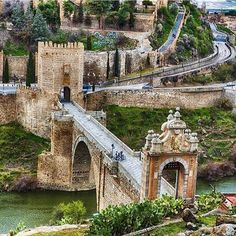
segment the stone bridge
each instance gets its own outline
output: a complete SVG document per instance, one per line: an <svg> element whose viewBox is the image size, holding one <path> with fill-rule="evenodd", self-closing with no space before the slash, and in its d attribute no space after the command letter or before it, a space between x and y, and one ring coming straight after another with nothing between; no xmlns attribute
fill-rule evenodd
<svg viewBox="0 0 236 236"><path fill-rule="evenodd" d="M38 163L38 182L42 188L72 191L85 190L96 188L97 204L99 210L105 208L109 205L126 204L132 202L138 202L146 198L153 199L164 194L168 194L187 199L193 200L195 192L197 158L196 151L196 145L198 141L195 134L190 134L184 122L180 120L180 115L178 110L173 117L172 112L168 117L168 122L164 124L162 138L150 131L146 139L146 144L142 152L135 152L126 145L82 108L74 102L68 102L60 104L61 110L52 113L51 152L42 154L39 158ZM170 178L170 184L165 178L169 175L163 175L165 169L169 171L173 169L176 174L174 182ZM176 146L171 147L174 142Z"/></svg>

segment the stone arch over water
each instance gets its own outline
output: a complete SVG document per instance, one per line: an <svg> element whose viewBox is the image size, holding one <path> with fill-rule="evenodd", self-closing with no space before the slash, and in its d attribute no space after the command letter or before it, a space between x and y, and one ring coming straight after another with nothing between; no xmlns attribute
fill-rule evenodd
<svg viewBox="0 0 236 236"><path fill-rule="evenodd" d="M73 152L72 169L72 184L74 188L83 189L89 189L94 188L94 180L92 164L92 157L90 152L88 143L86 138L82 137L79 137L75 143Z"/></svg>

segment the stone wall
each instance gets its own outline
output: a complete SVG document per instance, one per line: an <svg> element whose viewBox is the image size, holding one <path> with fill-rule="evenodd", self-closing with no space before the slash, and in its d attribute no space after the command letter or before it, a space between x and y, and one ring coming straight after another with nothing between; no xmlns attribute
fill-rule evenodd
<svg viewBox="0 0 236 236"><path fill-rule="evenodd" d="M18 122L22 124L26 129L35 134L42 137L49 138L51 130L51 112L58 109L57 105L58 97L53 95L48 94L39 90L28 89L24 88L17 89L16 101L17 117Z"/></svg>
<svg viewBox="0 0 236 236"><path fill-rule="evenodd" d="M87 109L91 110L96 109L101 109L104 104L109 105L117 105L125 107L135 107L158 108L167 108L180 107L184 108L193 109L214 106L217 101L223 96L223 90L218 88L216 89L211 88L201 89L189 89L165 89L143 90L128 90L120 91L110 90L104 91L88 94L87 99Z"/></svg>
<svg viewBox="0 0 236 236"><path fill-rule="evenodd" d="M4 95L0 94L0 124L4 124L9 123L15 121L16 121L16 96L14 95Z"/></svg>
<svg viewBox="0 0 236 236"><path fill-rule="evenodd" d="M3 63L4 65L3 56L3 51L0 51L0 81L2 81L3 71Z"/></svg>
<svg viewBox="0 0 236 236"><path fill-rule="evenodd" d="M25 79L26 77L27 68L28 56L7 56L9 65L9 73L11 78L15 75L19 78Z"/></svg>

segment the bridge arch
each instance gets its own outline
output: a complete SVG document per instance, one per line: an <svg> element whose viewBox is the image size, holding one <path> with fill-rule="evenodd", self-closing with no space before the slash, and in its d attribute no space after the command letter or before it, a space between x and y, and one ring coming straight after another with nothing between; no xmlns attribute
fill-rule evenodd
<svg viewBox="0 0 236 236"><path fill-rule="evenodd" d="M90 146L88 141L86 137L81 136L76 139L76 140L73 147L72 166L72 183L73 187L81 190L82 189L90 189L95 188L94 179L93 169L92 164L92 158L90 150Z"/></svg>
<svg viewBox="0 0 236 236"><path fill-rule="evenodd" d="M186 161L180 158L173 158L165 160L161 165L160 164L158 175L158 196L168 193L173 196L177 198L181 197L184 198L186 197L187 189L187 185L189 170L188 165ZM164 188L169 190L164 192Z"/></svg>

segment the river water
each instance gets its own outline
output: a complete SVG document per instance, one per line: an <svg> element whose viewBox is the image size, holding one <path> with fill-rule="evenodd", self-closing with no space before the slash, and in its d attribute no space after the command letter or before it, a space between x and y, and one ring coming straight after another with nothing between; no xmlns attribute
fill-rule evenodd
<svg viewBox="0 0 236 236"><path fill-rule="evenodd" d="M60 203L63 202L67 203L75 200L79 200L83 201L87 210L87 217L89 217L96 212L96 195L95 191L72 192L46 191L40 192L16 193L0 193L0 233L7 233L10 229L14 229L21 220L28 227L33 227L48 224L54 207Z"/></svg>
<svg viewBox="0 0 236 236"><path fill-rule="evenodd" d="M87 210L87 217L89 217L96 212L96 195L95 191L71 192L49 191L44 191L40 192L16 193L0 193L0 233L7 233L10 229L14 229L20 221L24 222L27 227L33 227L41 225L45 225L49 223L53 209L53 207L57 205L62 202L68 203L74 200L79 200L83 201ZM222 180L213 184L216 188L216 190L223 192L232 192L236 193L236 176L233 177L225 178ZM210 187L208 182L198 180L197 185L197 192L198 194L211 191L211 187Z"/></svg>

